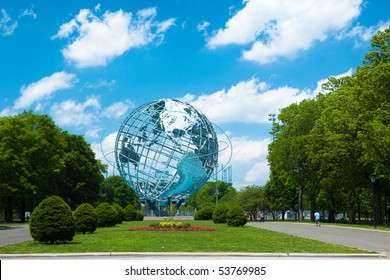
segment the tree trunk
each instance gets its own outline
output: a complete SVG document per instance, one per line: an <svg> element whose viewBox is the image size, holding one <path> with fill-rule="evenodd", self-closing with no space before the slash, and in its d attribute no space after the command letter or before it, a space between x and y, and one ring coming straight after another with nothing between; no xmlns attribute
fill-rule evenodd
<svg viewBox="0 0 390 280"><path fill-rule="evenodd" d="M356 204L355 195L355 191L353 191L350 193L349 208L349 221L351 224L355 224L356 222Z"/></svg>
<svg viewBox="0 0 390 280"><path fill-rule="evenodd" d="M329 223L335 223L335 210L336 209L332 208L327 211L329 211L328 220Z"/></svg>
<svg viewBox="0 0 390 280"><path fill-rule="evenodd" d="M302 188L299 188L298 193L298 221L301 222L303 221L303 203L302 192Z"/></svg>
<svg viewBox="0 0 390 280"><path fill-rule="evenodd" d="M328 201L328 222L331 223L335 223L335 203L334 198L332 194L329 194Z"/></svg>
<svg viewBox="0 0 390 280"><path fill-rule="evenodd" d="M13 200L11 196L10 195L7 199L5 213L5 221L8 222L12 222L13 218Z"/></svg>
<svg viewBox="0 0 390 280"><path fill-rule="evenodd" d="M374 218L373 216L374 222L374 226L378 225L382 225L381 208L381 187L378 180L372 184L373 200L373 212Z"/></svg>
<svg viewBox="0 0 390 280"><path fill-rule="evenodd" d="M20 212L20 216L21 222L25 222L25 218L26 206L26 202L24 198L21 203Z"/></svg>
<svg viewBox="0 0 390 280"><path fill-rule="evenodd" d="M358 203L358 207L357 205L358 211L357 209L358 213L358 223L361 224L361 203L359 199Z"/></svg>
<svg viewBox="0 0 390 280"><path fill-rule="evenodd" d="M349 216L349 220L351 224L356 224L356 213L355 209L354 209L350 211Z"/></svg>

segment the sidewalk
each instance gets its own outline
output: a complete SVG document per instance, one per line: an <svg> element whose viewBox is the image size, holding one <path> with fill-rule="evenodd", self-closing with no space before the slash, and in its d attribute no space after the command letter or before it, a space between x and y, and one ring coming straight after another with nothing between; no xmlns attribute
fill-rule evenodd
<svg viewBox="0 0 390 280"><path fill-rule="evenodd" d="M250 222L248 225L260 228L307 238L318 240L325 242L347 246L380 253L390 258L390 232L375 230L333 226L324 224L320 227L317 227L313 224L290 222L272 222L258 223Z"/></svg>
<svg viewBox="0 0 390 280"><path fill-rule="evenodd" d="M22 242L30 240L32 240L32 238L30 234L28 225L20 225L22 226L4 227L0 227L0 246L4 246L8 245Z"/></svg>

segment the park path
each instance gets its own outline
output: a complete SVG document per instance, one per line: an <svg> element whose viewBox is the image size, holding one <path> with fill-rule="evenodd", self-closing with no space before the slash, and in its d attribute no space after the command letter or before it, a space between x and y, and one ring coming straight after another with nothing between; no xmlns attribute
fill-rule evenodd
<svg viewBox="0 0 390 280"><path fill-rule="evenodd" d="M29 231L29 227L27 225L25 226L5 227L0 226L0 246L2 246L23 242L28 240L32 240L32 238Z"/></svg>
<svg viewBox="0 0 390 280"><path fill-rule="evenodd" d="M390 257L390 232L371 229L363 229L326 225L322 224L322 226L318 227L313 224L291 222L272 222L256 223L252 222L247 225L297 236L321 241L336 244L377 252L384 254L388 257Z"/></svg>

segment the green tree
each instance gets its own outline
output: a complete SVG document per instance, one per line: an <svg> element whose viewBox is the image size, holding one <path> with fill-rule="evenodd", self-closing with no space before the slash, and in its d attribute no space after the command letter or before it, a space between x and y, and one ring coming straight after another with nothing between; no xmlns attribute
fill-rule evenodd
<svg viewBox="0 0 390 280"><path fill-rule="evenodd" d="M281 181L276 178L272 173L270 176L270 180L265 184L264 189L264 195L267 203L267 207L272 213L281 212L283 221L287 210L296 210L296 192L292 188L288 188L283 185Z"/></svg>
<svg viewBox="0 0 390 280"><path fill-rule="evenodd" d="M105 166L95 159L95 155L89 145L81 136L71 135L57 127L51 118L46 115L38 115L31 112L24 112L16 116L0 118L0 204L7 220L12 220L16 208L23 221L26 210L30 210L43 199L52 195L60 196L74 208L81 203L88 202L94 205L96 201Z"/></svg>
<svg viewBox="0 0 390 280"><path fill-rule="evenodd" d="M121 176L111 176L104 179L101 185L99 196L99 202L106 202L111 204L115 204L115 203L119 204L122 208L126 207L128 204L132 204L136 209L140 209L141 206L139 197L126 183Z"/></svg>
<svg viewBox="0 0 390 280"><path fill-rule="evenodd" d="M248 186L244 188L239 192L238 197L239 204L246 213L248 213L251 220L256 220L258 211L263 211L264 213L267 209L266 201L264 193L264 189L258 186L252 185L253 186Z"/></svg>
<svg viewBox="0 0 390 280"><path fill-rule="evenodd" d="M297 190L298 208L301 213L303 199L309 204L311 209L322 207L329 211L328 221L334 221L336 211L349 211L350 222L355 222L356 216L359 221L362 213L368 212L367 205L372 204L375 224L380 224L389 200L390 176L390 153L388 147L390 138L389 117L390 91L390 28L375 34L372 40L372 50L366 53L363 63L351 77L331 78L324 86L324 93L311 100L306 100L283 109L278 117L279 122L275 123L273 129L275 140L269 147L269 159L272 178L279 180L284 187ZM372 198L367 197L367 190L372 188ZM375 182L371 185L370 178L375 178Z"/></svg>
<svg viewBox="0 0 390 280"><path fill-rule="evenodd" d="M63 158L65 143L61 135L61 131L47 115L36 115L29 112L23 112L22 114L10 117L0 117L0 199L5 211L5 219L11 221L13 216L13 210L17 208L22 220L24 219L24 211L32 209L33 190L37 193L36 200L38 202L49 195L58 195L59 191L59 187L57 178L64 164L62 158Z"/></svg>
<svg viewBox="0 0 390 280"><path fill-rule="evenodd" d="M60 196L69 202L74 207L82 203L96 204L98 201L100 185L103 180L104 166L99 161L95 159L95 155L89 144L85 140L82 136L72 135L65 132L64 131L63 136L66 141L65 153L63 158L64 162L64 167L61 173L61 177Z"/></svg>
<svg viewBox="0 0 390 280"><path fill-rule="evenodd" d="M375 225L383 223L383 210L387 211L386 201L390 201L388 196L390 185L390 151L389 147L390 127L390 59L390 26L383 31L380 31L373 36L371 44L372 48L364 57L363 66L359 68L355 75L357 82L356 89L357 97L361 106L362 129L358 136L362 150L361 159L363 164L367 169L367 177L372 177L376 178L372 188L372 194L374 201L374 211L373 216Z"/></svg>
<svg viewBox="0 0 390 280"><path fill-rule="evenodd" d="M278 180L286 187L297 193L297 200L298 220L303 221L303 198L305 191L309 190L308 186L316 183L315 173L309 159L309 151L306 147L310 141L310 133L321 113L322 96L321 95L315 100L305 100L298 104L293 104L288 107L282 109L278 116L279 122L273 123L273 130L274 140L269 146L268 160L270 164L271 173L274 178Z"/></svg>
<svg viewBox="0 0 390 280"><path fill-rule="evenodd" d="M216 198L216 192L217 190L215 182L209 182L202 187L198 192L192 195L187 198L187 204L191 206L195 209L201 209L207 206L215 207L217 199ZM231 185L221 181L218 181L217 185L218 189L218 202L225 203L230 205L236 203L235 198L236 200L237 192Z"/></svg>

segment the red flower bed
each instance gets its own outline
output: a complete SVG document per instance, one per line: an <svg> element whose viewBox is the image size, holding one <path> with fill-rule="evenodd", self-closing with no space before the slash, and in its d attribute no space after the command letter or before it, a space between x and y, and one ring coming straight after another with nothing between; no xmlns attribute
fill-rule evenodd
<svg viewBox="0 0 390 280"><path fill-rule="evenodd" d="M207 227L194 226L179 228L172 227L172 228L153 227L149 226L140 226L136 227L127 229L130 231L213 231L216 229Z"/></svg>

